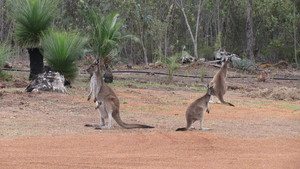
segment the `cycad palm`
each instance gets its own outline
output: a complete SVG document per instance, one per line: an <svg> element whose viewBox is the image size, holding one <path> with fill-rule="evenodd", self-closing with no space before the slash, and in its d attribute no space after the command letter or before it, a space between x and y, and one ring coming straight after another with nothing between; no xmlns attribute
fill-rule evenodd
<svg viewBox="0 0 300 169"><path fill-rule="evenodd" d="M79 55L83 47L86 43L87 39L82 37L75 33L68 33L64 32L62 33L56 32L52 32L42 38L42 45L43 53L49 65L56 71L64 75L67 80L72 81L76 76L77 67L76 62Z"/></svg>
<svg viewBox="0 0 300 169"><path fill-rule="evenodd" d="M175 54L175 55L170 56L172 57L166 57L165 63L167 67L169 76L169 80L172 80L173 78L174 71L175 71L180 68L180 64L178 63L180 59L181 55L179 54Z"/></svg>
<svg viewBox="0 0 300 169"><path fill-rule="evenodd" d="M43 57L40 53L39 48L40 40L43 33L47 31L50 27L58 6L59 0L12 0L12 8L14 12L14 17L16 21L15 35L15 39L18 44L26 48L27 46L30 57L30 80L33 80L38 74L42 72L43 68Z"/></svg>
<svg viewBox="0 0 300 169"><path fill-rule="evenodd" d="M124 22L124 20L118 20L119 14L117 13L112 13L105 17L106 18L102 18L95 12L96 11L90 10L90 17L93 28L92 43L92 45L97 56L98 57L100 58L106 69L104 77L106 82L111 82L114 80L113 79L109 65L114 58L120 53L121 48L119 44L122 39L126 38L130 38L136 41L138 41L138 39L134 36L130 35L122 36L120 32L119 32Z"/></svg>
<svg viewBox="0 0 300 169"><path fill-rule="evenodd" d="M103 59L116 56L118 53L116 52L119 48L118 42L121 40L121 34L118 32L123 23L123 21L116 22L119 15L117 13L113 13L109 15L103 19L98 16L99 15L94 12L92 14L92 22L94 30L93 33L92 43L96 53L99 58Z"/></svg>

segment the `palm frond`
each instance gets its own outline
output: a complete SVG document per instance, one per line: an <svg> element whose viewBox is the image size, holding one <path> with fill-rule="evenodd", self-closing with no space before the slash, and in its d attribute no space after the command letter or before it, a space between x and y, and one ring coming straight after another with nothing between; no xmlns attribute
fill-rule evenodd
<svg viewBox="0 0 300 169"><path fill-rule="evenodd" d="M42 38L42 47L44 56L50 66L56 71L64 75L66 79L71 80L75 79L76 75L77 67L76 62L79 55L82 49L87 42L87 39L80 36L79 34L75 33L70 33L62 32L64 33L54 32L50 32L49 34Z"/></svg>
<svg viewBox="0 0 300 169"><path fill-rule="evenodd" d="M60 0L12 0L11 2L14 9L14 17L16 20L16 25L15 36L16 42L23 46L28 47L35 47L39 45L41 36L42 36L43 32L47 30L52 25L52 21L55 16L58 4L59 4Z"/></svg>
<svg viewBox="0 0 300 169"><path fill-rule="evenodd" d="M117 56L118 56L121 51L120 42L123 38L130 38L133 40L138 42L139 40L138 38L132 35L128 35L124 36L121 35L120 30L124 24L124 20L120 20L119 18L119 14L116 12L111 13L102 19L99 14L89 7L89 16L93 30L93 34L91 35L92 39L92 45L94 49L96 56L102 59L102 61L109 61L113 59L105 59L111 57L113 58ZM110 63L108 62L104 62L108 64Z"/></svg>

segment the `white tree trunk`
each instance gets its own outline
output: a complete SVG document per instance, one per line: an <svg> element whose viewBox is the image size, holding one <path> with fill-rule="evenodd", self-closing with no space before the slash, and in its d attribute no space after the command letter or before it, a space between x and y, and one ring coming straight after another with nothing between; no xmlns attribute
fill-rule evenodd
<svg viewBox="0 0 300 169"><path fill-rule="evenodd" d="M176 0L175 2L177 5L181 10L183 14L186 24L192 40L194 49L194 57L198 58L198 34L199 26L200 14L203 3L204 0L199 0L197 16L196 21L195 30L195 34L193 34L192 30L187 17L186 14L184 6L182 0Z"/></svg>
<svg viewBox="0 0 300 169"><path fill-rule="evenodd" d="M255 60L254 57L253 49L254 45L254 40L253 29L253 25L252 8L252 0L247 0L247 22L246 26L247 36L247 54L249 59L253 61Z"/></svg>

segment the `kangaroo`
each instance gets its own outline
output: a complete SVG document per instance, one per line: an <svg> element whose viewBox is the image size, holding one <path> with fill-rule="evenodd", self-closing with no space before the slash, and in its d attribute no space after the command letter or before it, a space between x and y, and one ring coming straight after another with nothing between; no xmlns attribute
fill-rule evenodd
<svg viewBox="0 0 300 169"><path fill-rule="evenodd" d="M231 57L227 58L226 59L226 60L219 71L216 73L211 82L212 83L214 84L213 89L214 87L214 93L213 95L217 97L223 105L224 104L231 106L235 106L234 105L228 102L224 101L223 95L224 96L225 94L227 89L227 85L225 81L227 76L227 71L229 64L229 63L233 62L231 61Z"/></svg>
<svg viewBox="0 0 300 169"><path fill-rule="evenodd" d="M186 116L187 126L184 128L179 128L175 131L185 131L189 130L194 122L198 120L200 121L200 130L211 130L208 128L203 128L203 124L204 116L205 112L209 113L210 112L209 107L209 101L211 97L212 94L214 94L213 84L211 83L207 85L207 93L203 96L194 101L192 104L190 104L186 111Z"/></svg>
<svg viewBox="0 0 300 169"><path fill-rule="evenodd" d="M90 73L90 78L89 76L90 82L90 92L87 99L89 101L93 95L94 99L94 103L95 102L97 106L96 109L100 107L98 106L96 100L97 102L95 95L96 97L96 93L99 93L99 89L96 88L98 88L96 84L96 76L93 76L93 73ZM88 55L86 59L86 60L92 64L95 59L92 55Z"/></svg>
<svg viewBox="0 0 300 169"><path fill-rule="evenodd" d="M97 107L99 106L98 110L100 114L100 122L99 124L95 123L84 125L87 127L95 127L95 129L111 129L112 127L112 119L113 119L122 127L127 129L138 128L153 128L155 127L146 125L138 124L128 124L123 122L120 117L119 107L120 107L119 99L118 98L114 92L104 81L101 74L101 67L99 59L96 59L90 66L87 70L88 73L93 74L92 77L95 83L93 85L92 91L94 94L96 102ZM109 125L105 126L105 119L107 119L108 117L108 124Z"/></svg>

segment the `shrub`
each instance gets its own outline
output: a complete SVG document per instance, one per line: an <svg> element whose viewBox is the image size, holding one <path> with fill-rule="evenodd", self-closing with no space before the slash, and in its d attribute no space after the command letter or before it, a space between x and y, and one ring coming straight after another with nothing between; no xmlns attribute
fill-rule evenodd
<svg viewBox="0 0 300 169"><path fill-rule="evenodd" d="M77 67L76 62L79 55L83 47L86 43L87 39L80 36L76 33L72 33L62 32L63 33L56 32L52 32L42 38L42 45L43 53L49 65L56 71L60 73L65 76L66 79L71 81L75 79L77 70L78 70Z"/></svg>
<svg viewBox="0 0 300 169"><path fill-rule="evenodd" d="M58 5L61 0L11 0L14 17L16 20L15 39L21 46L30 47L35 47L39 46L40 39L44 31L48 30L52 23L52 21L55 16Z"/></svg>
<svg viewBox="0 0 300 169"><path fill-rule="evenodd" d="M179 63L181 56L181 54L174 54L176 55L172 55L171 57L166 57L165 60L165 64L168 70L169 76L169 80L172 80L173 78L174 71L180 68L180 64Z"/></svg>
<svg viewBox="0 0 300 169"><path fill-rule="evenodd" d="M254 62L248 59L244 59L240 60L233 60L232 64L233 66L233 68L240 70L243 72L248 73L254 73L256 69L257 66L256 65Z"/></svg>
<svg viewBox="0 0 300 169"><path fill-rule="evenodd" d="M7 59L11 54L11 50L9 46L5 44L0 44L0 68L2 68L4 66L5 62ZM4 74L3 73L1 69L0 70L0 78L6 80L7 80L7 76Z"/></svg>
<svg viewBox="0 0 300 169"><path fill-rule="evenodd" d="M207 45L204 45L200 50L200 56L206 59L207 60L213 60L214 56L214 48Z"/></svg>
<svg viewBox="0 0 300 169"><path fill-rule="evenodd" d="M9 46L5 44L0 44L0 67L2 68L4 66L5 62L10 54L11 54L11 51Z"/></svg>

